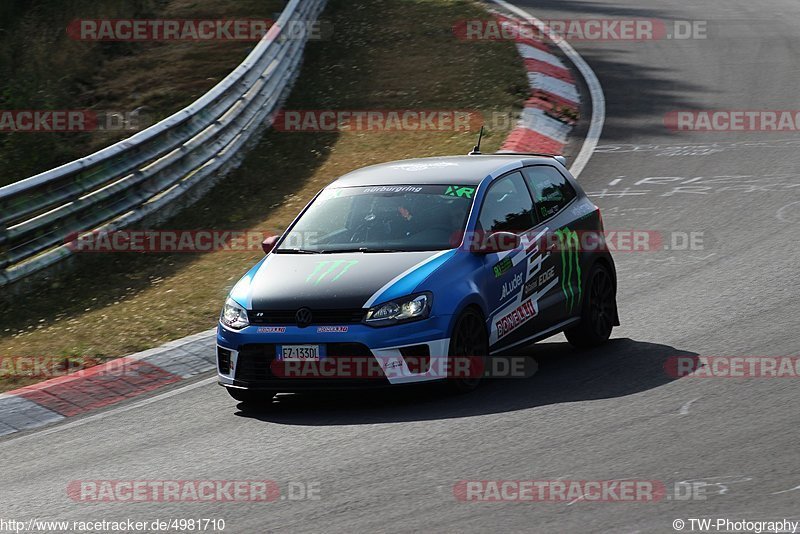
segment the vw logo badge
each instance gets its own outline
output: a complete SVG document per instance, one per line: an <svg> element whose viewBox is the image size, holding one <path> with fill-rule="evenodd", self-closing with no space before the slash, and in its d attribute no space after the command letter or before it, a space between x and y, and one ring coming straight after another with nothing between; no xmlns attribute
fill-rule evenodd
<svg viewBox="0 0 800 534"><path fill-rule="evenodd" d="M309 326L312 322L313 318L311 310L307 308L300 308L296 313L295 317L297 326L301 328Z"/></svg>

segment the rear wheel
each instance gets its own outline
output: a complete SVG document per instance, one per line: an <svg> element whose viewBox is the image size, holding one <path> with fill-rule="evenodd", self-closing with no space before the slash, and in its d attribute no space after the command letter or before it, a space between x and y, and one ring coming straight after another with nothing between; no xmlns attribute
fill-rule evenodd
<svg viewBox="0 0 800 534"><path fill-rule="evenodd" d="M477 310L470 308L461 314L454 328L450 341L448 375L447 386L453 393L465 393L476 389L479 385L488 360L489 346L488 335L483 317Z"/></svg>
<svg viewBox="0 0 800 534"><path fill-rule="evenodd" d="M577 325L568 329L564 332L569 343L578 348L591 348L602 344L609 339L615 322L616 312L616 298L613 280L609 271L606 267L599 263L594 265L589 275L587 286L582 304L581 319Z"/></svg>
<svg viewBox="0 0 800 534"><path fill-rule="evenodd" d="M225 388L231 397L240 402L256 405L257 404L266 404L270 402L274 396L274 393L269 391L263 391L249 390L234 388Z"/></svg>

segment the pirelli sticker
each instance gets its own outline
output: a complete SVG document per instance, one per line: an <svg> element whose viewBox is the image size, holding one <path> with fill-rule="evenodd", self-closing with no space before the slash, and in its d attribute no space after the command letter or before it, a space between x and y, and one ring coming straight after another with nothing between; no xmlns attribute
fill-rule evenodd
<svg viewBox="0 0 800 534"><path fill-rule="evenodd" d="M498 339L503 338L537 315L537 313L532 300L529 299L508 314L496 321L496 325L498 334Z"/></svg>

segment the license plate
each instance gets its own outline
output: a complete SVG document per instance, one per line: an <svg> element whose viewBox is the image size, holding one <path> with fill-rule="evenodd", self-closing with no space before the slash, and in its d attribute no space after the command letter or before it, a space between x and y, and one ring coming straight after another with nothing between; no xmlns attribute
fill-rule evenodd
<svg viewBox="0 0 800 534"><path fill-rule="evenodd" d="M319 361L322 355L321 345L282 345L278 347L278 357L284 361Z"/></svg>

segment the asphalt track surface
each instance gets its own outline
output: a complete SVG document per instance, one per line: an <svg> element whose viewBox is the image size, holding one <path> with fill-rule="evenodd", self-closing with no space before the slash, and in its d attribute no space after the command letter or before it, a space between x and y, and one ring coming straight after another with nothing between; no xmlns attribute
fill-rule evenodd
<svg viewBox="0 0 800 534"><path fill-rule="evenodd" d="M798 355L800 190L796 169L800 161L800 137L791 133L670 133L662 118L673 110L730 109L797 109L797 74L800 70L800 4L792 0L686 2L681 0L593 1L539 0L525 4L540 18L626 17L709 21L707 40L572 43L599 77L607 100L606 120L599 146L579 179L603 210L607 228L705 233L704 250L617 254L621 325L609 346L579 356L558 336L527 351L539 362L539 372L531 379L495 381L469 396L443 397L427 390L319 397L285 397L270 412L246 413L209 379L94 416L0 442L2 516L6 519L46 518L76 520L225 518L228 532L299 531L397 531L672 532L675 518L724 518L758 520L800 518L800 466L798 460L798 380L792 379L673 378L664 371L665 360L674 355ZM319 484L320 499L263 503L77 503L66 495L69 481L85 479L272 479L285 491L290 481ZM657 480L668 486L680 481L707 482L704 500L665 499L656 503L556 502L530 503L459 502L452 494L455 482L474 479Z"/></svg>

